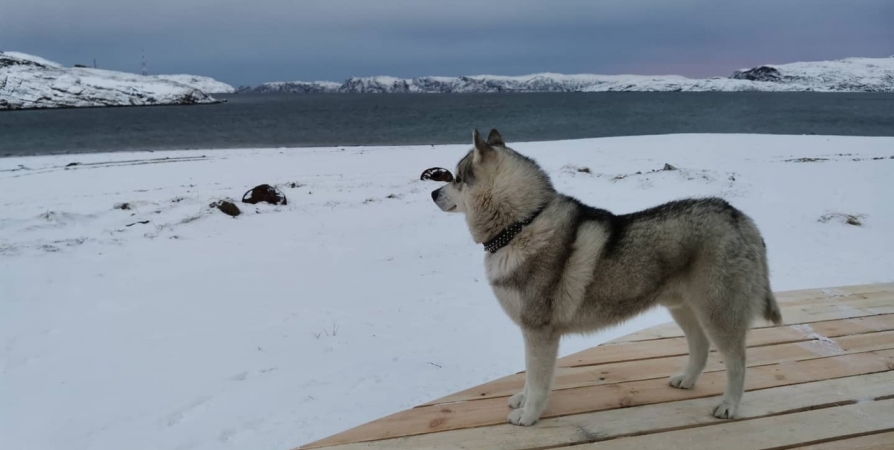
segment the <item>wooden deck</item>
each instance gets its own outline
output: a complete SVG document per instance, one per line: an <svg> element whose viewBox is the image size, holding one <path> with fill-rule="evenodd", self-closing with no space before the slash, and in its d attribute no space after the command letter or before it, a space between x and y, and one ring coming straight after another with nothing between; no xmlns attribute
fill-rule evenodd
<svg viewBox="0 0 894 450"><path fill-rule="evenodd" d="M545 449L575 445L574 449L735 449L894 449L894 283L778 292L785 325L771 328L759 321L749 335L746 392L737 420L717 420L710 415L726 383L722 357L713 349L705 372L693 390L678 390L668 386L668 376L680 372L686 363L687 346L681 330L673 323L657 326L560 359L549 407L536 425L525 428L507 424L507 397L523 388L523 373L511 375L372 422L304 446L299 449L351 450L360 449L418 450L423 449Z"/></svg>

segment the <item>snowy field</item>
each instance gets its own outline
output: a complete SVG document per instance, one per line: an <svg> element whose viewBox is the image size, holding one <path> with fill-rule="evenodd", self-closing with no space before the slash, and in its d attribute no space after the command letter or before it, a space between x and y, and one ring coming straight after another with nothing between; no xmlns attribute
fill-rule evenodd
<svg viewBox="0 0 894 450"><path fill-rule="evenodd" d="M469 146L229 150L0 158L0 449L246 449L289 449L374 419L522 369L524 365L521 335L500 309L483 277L483 250L470 239L461 216L440 213L428 194L441 183L417 179L426 167L453 167ZM733 135L672 135L515 144L509 145L539 160L560 190L621 214L687 196L721 195L752 216L761 228L768 244L773 287L777 290L893 281L894 273L894 138ZM238 200L247 189L261 183L278 184L289 199L288 206L238 204L245 214L233 219L208 206L223 197ZM670 318L658 309L616 330L562 341L562 356ZM820 219L830 213L853 214L863 225L849 225L844 218ZM679 170L660 171L668 162Z"/></svg>

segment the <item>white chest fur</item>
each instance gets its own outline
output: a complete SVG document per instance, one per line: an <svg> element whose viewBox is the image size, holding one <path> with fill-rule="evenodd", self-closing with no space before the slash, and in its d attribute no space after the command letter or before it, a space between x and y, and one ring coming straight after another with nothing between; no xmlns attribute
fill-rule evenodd
<svg viewBox="0 0 894 450"><path fill-rule="evenodd" d="M578 310L584 300L586 289L593 278L599 254L607 236L604 230L595 224L585 224L578 229L577 235L572 245L572 251L564 266L555 268L563 273L558 274L560 279L555 292L543 293L553 297L551 315L548 321L558 326L569 325L574 322ZM494 293L502 308L515 323L520 323L526 302L549 301L541 298L527 298L529 294L515 286L497 284L493 282L510 278L530 258L538 258L543 245L549 245L549 232L525 236L519 235L519 239L493 254L486 254L485 259L486 272ZM545 274L532 273L527 275L532 277L545 276Z"/></svg>
<svg viewBox="0 0 894 450"><path fill-rule="evenodd" d="M503 309L513 322L520 324L524 300L521 293L516 289L511 287L495 286L493 281L504 279L510 276L520 266L524 259L519 250L508 246L493 254L487 254L485 258L485 267L488 279L491 284L494 294Z"/></svg>

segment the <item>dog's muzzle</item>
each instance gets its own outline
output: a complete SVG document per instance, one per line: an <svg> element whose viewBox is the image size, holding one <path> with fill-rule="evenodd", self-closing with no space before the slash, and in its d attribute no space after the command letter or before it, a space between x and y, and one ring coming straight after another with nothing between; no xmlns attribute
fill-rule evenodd
<svg viewBox="0 0 894 450"><path fill-rule="evenodd" d="M443 187L432 191L431 195L434 202L442 211L449 212L454 211L457 205L450 201L450 199L443 192L444 187Z"/></svg>

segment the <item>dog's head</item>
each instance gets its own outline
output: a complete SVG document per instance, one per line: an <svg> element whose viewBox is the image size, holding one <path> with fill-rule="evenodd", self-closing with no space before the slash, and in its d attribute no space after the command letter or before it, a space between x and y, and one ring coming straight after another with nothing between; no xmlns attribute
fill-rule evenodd
<svg viewBox="0 0 894 450"><path fill-rule="evenodd" d="M555 192L546 173L532 160L507 147L496 128L491 130L486 141L480 135L477 129L473 131L473 149L457 163L454 180L447 185L433 191L431 197L442 211L464 213L475 236L475 229L489 230L508 220L507 224L523 218L544 204Z"/></svg>

